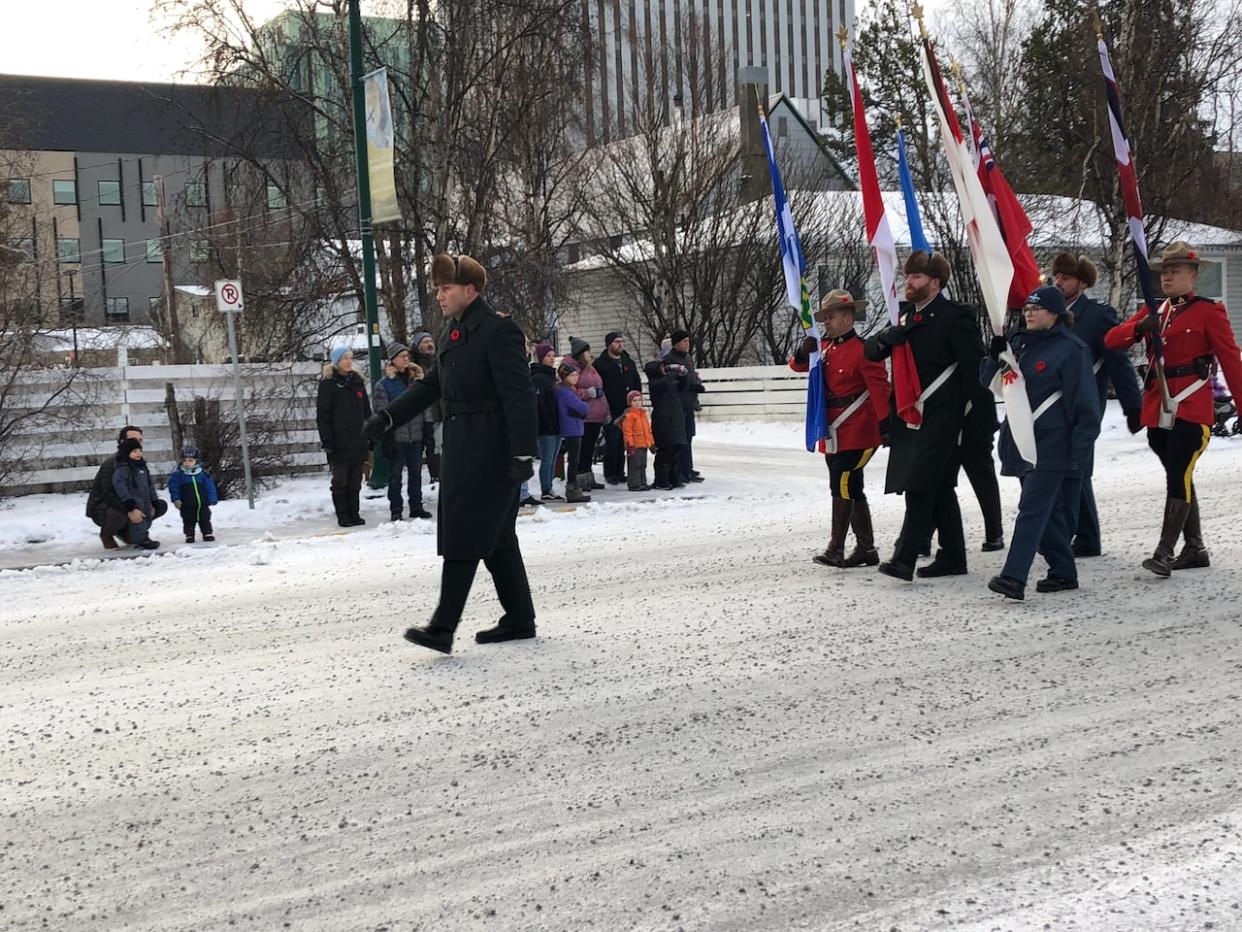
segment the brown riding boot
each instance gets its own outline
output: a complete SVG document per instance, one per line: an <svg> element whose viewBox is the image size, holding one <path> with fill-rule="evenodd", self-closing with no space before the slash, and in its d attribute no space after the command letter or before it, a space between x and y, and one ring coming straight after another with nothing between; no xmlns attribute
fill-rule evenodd
<svg viewBox="0 0 1242 932"><path fill-rule="evenodd" d="M1196 494L1188 512L1183 530L1185 543L1181 553L1171 562L1171 569L1178 570L1210 567L1209 555L1203 543L1200 519L1200 508L1198 498Z"/></svg>
<svg viewBox="0 0 1242 932"><path fill-rule="evenodd" d="M865 499L854 500L851 520L852 528L857 542L852 553L843 561L842 566L846 568L878 565L880 561L874 542L874 534L869 504Z"/></svg>
<svg viewBox="0 0 1242 932"><path fill-rule="evenodd" d="M835 498L832 499L832 524L830 540L824 553L814 556L813 561L821 565L839 567L844 565L844 540L850 525L850 520L854 503L850 500Z"/></svg>
<svg viewBox="0 0 1242 932"><path fill-rule="evenodd" d="M1173 551L1186 523L1190 508L1190 503L1179 499L1167 498L1165 506L1162 527L1157 547L1152 557L1143 561L1142 566L1158 576L1166 578L1171 575L1173 555Z"/></svg>
<svg viewBox="0 0 1242 932"><path fill-rule="evenodd" d="M108 550L112 550L119 549L119 545L114 536L105 529L101 529L100 534L100 538L104 548Z"/></svg>

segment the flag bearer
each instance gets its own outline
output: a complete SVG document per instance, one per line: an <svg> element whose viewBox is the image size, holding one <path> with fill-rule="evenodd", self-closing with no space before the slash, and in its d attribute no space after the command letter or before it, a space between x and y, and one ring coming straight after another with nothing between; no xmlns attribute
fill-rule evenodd
<svg viewBox="0 0 1242 932"><path fill-rule="evenodd" d="M830 538L826 550L812 559L822 565L849 568L879 564L869 506L864 489L864 469L882 442L880 423L888 416L890 387L884 364L864 358L863 342L854 329L856 314L865 308L868 301L854 299L848 290L838 289L826 294L814 316L824 334L819 348L823 358L829 439L820 443L831 479L832 520ZM789 360L792 370L808 372L810 352L815 348L815 337L808 337ZM856 548L848 556L843 552L846 532L853 527Z"/></svg>
<svg viewBox="0 0 1242 932"><path fill-rule="evenodd" d="M1209 369L1214 355L1233 397L1242 397L1242 359L1224 304L1194 294L1203 260L1189 244L1179 240L1168 246L1152 269L1160 275L1162 290L1169 300L1154 313L1146 307L1108 332L1104 343L1111 349L1124 349L1145 338L1160 337L1163 347L1163 380L1149 339L1149 371L1143 398L1141 424L1148 429L1148 442L1165 469L1167 490L1162 529L1154 554L1142 566L1159 576L1168 577L1173 569L1208 567L1210 561L1202 537L1199 501L1193 480L1195 465L1207 446L1215 418ZM1184 530L1185 547L1175 559L1173 551Z"/></svg>
<svg viewBox="0 0 1242 932"><path fill-rule="evenodd" d="M878 361L890 357L895 346L910 344L921 388L922 423L916 430L891 411L889 419L891 442L885 492L905 494L905 517L893 558L878 567L883 574L912 581L919 550L935 526L939 531L941 548L935 560L918 570L921 578L965 574L967 570L964 531L955 489L959 465L959 440L963 427L966 404L975 387L979 363L985 354L976 315L971 308L951 302L941 293L950 276L950 265L940 253L913 252L905 264L905 298L914 306L894 325L867 339L864 353L869 360Z"/></svg>
<svg viewBox="0 0 1242 932"><path fill-rule="evenodd" d="M1040 593L1078 589L1077 572L1071 545L1081 494L1081 478L1090 461L1093 446L1099 431L1099 405L1088 346L1070 332L1064 295L1056 286L1044 286L1031 293L1023 310L1026 328L1015 333L1009 341L1017 358L1036 425L1036 463L1033 467L1019 455L1007 420L1002 428L999 447L1003 474L1019 477L1022 487L1019 509L1003 571L988 582L989 589L1012 599L1023 600L1028 574L1037 551L1049 562L1049 574L1036 585ZM988 385L1002 368L999 357L1007 344L1004 336L993 338L989 356L980 366L980 381Z"/></svg>
<svg viewBox="0 0 1242 932"><path fill-rule="evenodd" d="M1115 308L1087 296L1087 290L1095 285L1098 275L1097 266L1087 256L1062 253L1053 260L1052 272L1055 285L1062 291L1072 317L1074 334L1086 344L1091 354L1102 417L1106 406L1108 387L1111 382L1132 434L1140 430L1141 396L1138 379L1127 352L1117 349L1108 349L1104 344L1105 334L1119 322ZM1073 549L1076 558L1100 556L1101 537L1098 513L1093 492L1091 463L1081 477L1082 495Z"/></svg>

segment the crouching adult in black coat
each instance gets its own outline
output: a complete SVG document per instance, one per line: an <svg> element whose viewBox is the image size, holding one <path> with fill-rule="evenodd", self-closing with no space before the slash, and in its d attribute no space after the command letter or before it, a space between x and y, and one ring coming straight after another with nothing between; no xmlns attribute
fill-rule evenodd
<svg viewBox="0 0 1242 932"><path fill-rule="evenodd" d="M531 477L537 427L535 393L527 366L524 335L513 321L496 315L481 294L486 284L486 271L471 257L440 254L433 259L430 277L446 322L438 344L438 365L421 380L413 382L393 404L367 421L366 433L374 440L418 416L430 405L441 400L444 414L440 496L437 512L437 548L444 560L439 603L428 625L407 629L406 640L448 654L480 560L491 573L504 613L497 626L475 634L480 643L532 638L535 634L535 612L515 527L521 484Z"/></svg>
<svg viewBox="0 0 1242 932"><path fill-rule="evenodd" d="M125 507L113 488L112 478L117 460L111 456L100 465L89 493L85 513L100 529L100 539L105 549L118 549L117 537L129 543L130 520ZM128 424L120 430L117 437L118 450L126 439L135 439L141 442L143 438L143 429ZM155 498L153 519L165 515L168 506L166 501Z"/></svg>

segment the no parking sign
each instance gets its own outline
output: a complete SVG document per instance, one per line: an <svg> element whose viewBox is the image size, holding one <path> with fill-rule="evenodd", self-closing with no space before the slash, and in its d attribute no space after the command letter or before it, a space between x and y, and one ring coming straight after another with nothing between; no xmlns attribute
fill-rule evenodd
<svg viewBox="0 0 1242 932"><path fill-rule="evenodd" d="M231 313L244 311L244 300L240 280L219 280L214 283L217 306L220 312Z"/></svg>

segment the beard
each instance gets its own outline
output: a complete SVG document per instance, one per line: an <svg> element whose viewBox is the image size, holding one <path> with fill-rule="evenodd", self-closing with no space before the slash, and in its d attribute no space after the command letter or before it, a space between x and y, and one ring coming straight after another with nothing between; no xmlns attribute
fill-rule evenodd
<svg viewBox="0 0 1242 932"><path fill-rule="evenodd" d="M905 287L905 299L917 306L922 304L928 300L931 296L930 284L926 284L919 288L907 283Z"/></svg>

